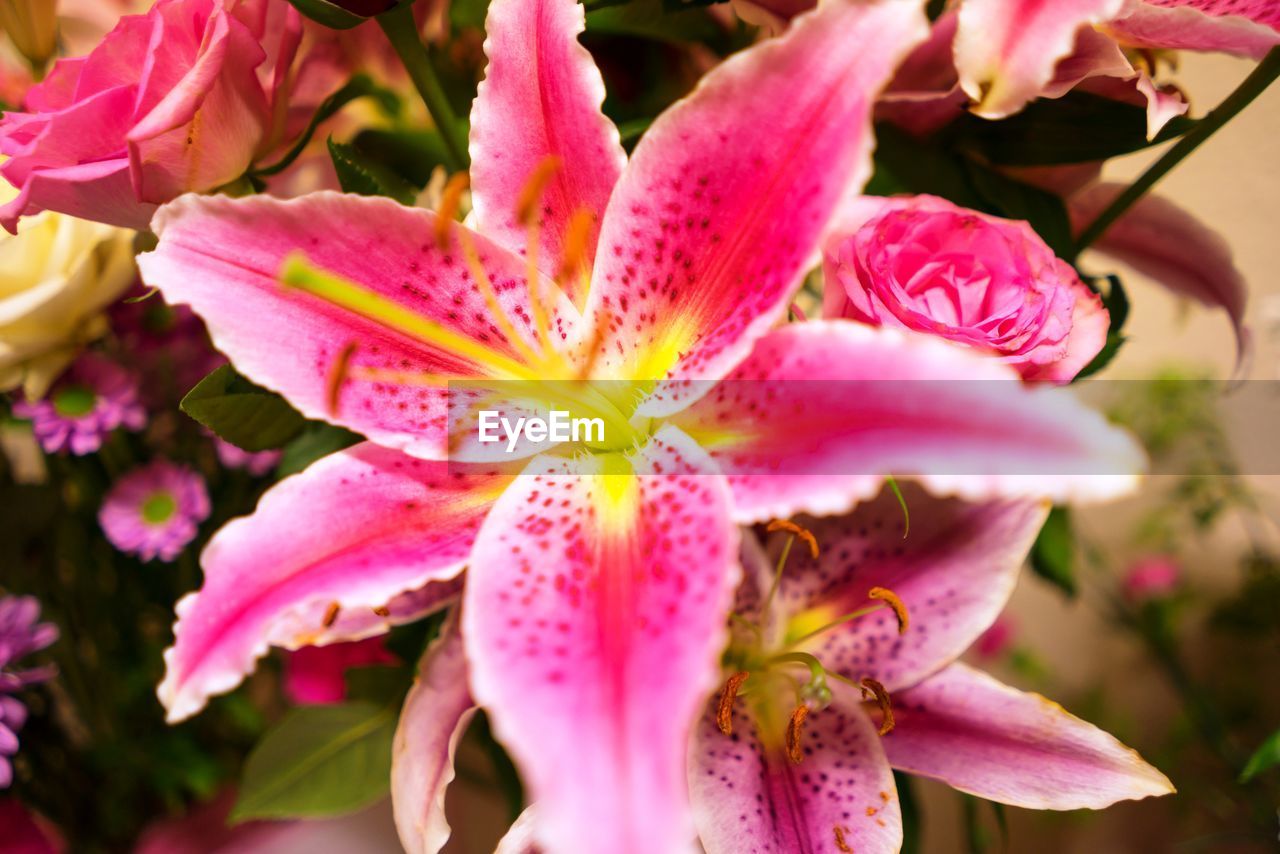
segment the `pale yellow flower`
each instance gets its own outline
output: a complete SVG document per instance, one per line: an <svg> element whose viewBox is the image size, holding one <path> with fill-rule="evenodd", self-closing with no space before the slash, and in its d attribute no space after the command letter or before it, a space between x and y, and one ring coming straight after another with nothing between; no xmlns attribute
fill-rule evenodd
<svg viewBox="0 0 1280 854"><path fill-rule="evenodd" d="M28 398L42 397L50 384L69 363L83 345L104 333L108 327L102 311L128 289L135 279L133 232L48 211L24 220L16 237L0 231L0 391L22 386ZM14 191L0 181L0 203Z"/></svg>

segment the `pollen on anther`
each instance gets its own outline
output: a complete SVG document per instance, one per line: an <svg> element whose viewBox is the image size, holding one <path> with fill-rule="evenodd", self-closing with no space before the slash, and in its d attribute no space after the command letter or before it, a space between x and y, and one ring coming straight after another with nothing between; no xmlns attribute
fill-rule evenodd
<svg viewBox="0 0 1280 854"><path fill-rule="evenodd" d="M729 677L721 693L718 704L716 717L717 725L721 732L726 735L732 735L732 719L734 703L739 689L749 676L749 672L738 672Z"/></svg>
<svg viewBox="0 0 1280 854"><path fill-rule="evenodd" d="M347 341L339 352L326 379L325 397L327 410L330 415L336 415L342 388L348 377L351 362L358 348L357 341Z"/></svg>
<svg viewBox="0 0 1280 854"><path fill-rule="evenodd" d="M328 605L322 619L322 626L327 629L331 627L335 622L340 612L340 605L336 600Z"/></svg>
<svg viewBox="0 0 1280 854"><path fill-rule="evenodd" d="M786 736L786 749L789 760L794 764L800 764L803 759L803 751L801 745L801 740L804 724L809 712L809 707L802 703L796 707L789 721Z"/></svg>
<svg viewBox="0 0 1280 854"><path fill-rule="evenodd" d="M380 617L385 618L390 616L390 609L384 606L379 606L372 608L374 614Z"/></svg>
<svg viewBox="0 0 1280 854"><path fill-rule="evenodd" d="M778 519L770 522L766 528L767 532L785 531L803 540L808 546L812 557L816 559L819 555L819 547L815 536L811 531L789 520Z"/></svg>
<svg viewBox="0 0 1280 854"><path fill-rule="evenodd" d="M837 825L833 827L836 847L842 852L853 852L853 849L845 838L845 833L849 830L845 827Z"/></svg>
<svg viewBox="0 0 1280 854"><path fill-rule="evenodd" d="M879 586L871 588L868 592L869 598L885 602L894 612L898 623L899 635L904 634L909 626L909 612L904 602L891 590Z"/></svg>
<svg viewBox="0 0 1280 854"><path fill-rule="evenodd" d="M860 681L861 692L864 698L874 697L878 703L882 714L882 720L878 732L881 736L886 735L894 729L895 723L889 695L883 684L867 676Z"/></svg>
<svg viewBox="0 0 1280 854"><path fill-rule="evenodd" d="M435 224L435 236L437 245L442 252L448 248L450 232L455 223L461 204L462 195L469 188L469 179L467 173L459 172L450 177L442 193Z"/></svg>

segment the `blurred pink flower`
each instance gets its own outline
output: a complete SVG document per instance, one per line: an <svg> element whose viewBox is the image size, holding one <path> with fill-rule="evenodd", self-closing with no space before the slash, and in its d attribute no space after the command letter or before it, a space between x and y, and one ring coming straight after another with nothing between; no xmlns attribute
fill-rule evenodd
<svg viewBox="0 0 1280 854"><path fill-rule="evenodd" d="M974 649L978 656L985 659L991 659L999 657L1007 652L1012 648L1017 632L1017 626L1011 617L1001 614L975 642Z"/></svg>
<svg viewBox="0 0 1280 854"><path fill-rule="evenodd" d="M828 242L825 257L825 316L848 318L877 326L896 326L930 334L996 354L1028 380L1069 381L1099 352L1105 342L1109 318L1098 297L1086 287L1069 264L1059 259L1027 223L1003 219L959 207L933 195L887 199L864 198L858 210L859 227L841 231Z"/></svg>
<svg viewBox="0 0 1280 854"><path fill-rule="evenodd" d="M1140 604L1153 600L1167 597L1177 589L1181 581L1181 569L1176 559L1168 555L1150 555L1134 561L1127 570L1122 581L1122 587L1125 598L1131 603Z"/></svg>
<svg viewBox="0 0 1280 854"><path fill-rule="evenodd" d="M32 813L16 798L0 798L0 836L5 854L56 854L65 850L65 846L55 829L41 817Z"/></svg>
<svg viewBox="0 0 1280 854"><path fill-rule="evenodd" d="M262 0L160 0L144 15L125 16L88 56L59 60L46 80L27 92L24 112L7 112L0 121L0 152L8 156L0 171L21 193L0 210L0 224L15 234L19 218L45 209L116 225L145 230L155 206L188 191L209 191L239 178L257 157L276 146L286 123L287 86L293 86L289 70L301 36L300 16L289 4Z"/></svg>
<svg viewBox="0 0 1280 854"><path fill-rule="evenodd" d="M203 478L190 468L163 460L158 460L124 474L110 489L99 512L99 521L108 540L120 551L136 555L145 562L158 557L163 561L172 561L196 536L199 524L210 514L210 504Z"/></svg>
<svg viewBox="0 0 1280 854"><path fill-rule="evenodd" d="M382 637L372 637L365 640L321 646L307 646L286 654L283 687L288 698L295 704L327 704L341 702L346 696L345 672L350 668L377 665L393 665L399 663L399 659L385 649Z"/></svg>
<svg viewBox="0 0 1280 854"><path fill-rule="evenodd" d="M14 414L31 420L34 434L47 454L68 450L76 456L96 452L111 433L120 426L136 432L145 426L148 415L138 399L139 392L136 378L125 369L99 355L87 354L79 359L44 399L35 401L17 401L13 407Z"/></svg>
<svg viewBox="0 0 1280 854"><path fill-rule="evenodd" d="M225 467L244 470L256 477L261 476L272 470L280 460L282 453L278 450L268 450L257 452L246 451L223 439L215 436L214 440L215 450L220 463Z"/></svg>
<svg viewBox="0 0 1280 854"><path fill-rule="evenodd" d="M40 607L37 600L30 596L2 596L0 600L0 788L7 788L13 780L13 770L8 758L17 752L19 745L17 733L26 721L27 711L23 704L12 695L34 684L51 678L56 673L52 666L20 670L13 667L17 661L52 644L59 636L55 625L38 622ZM0 841L6 838L0 833Z"/></svg>

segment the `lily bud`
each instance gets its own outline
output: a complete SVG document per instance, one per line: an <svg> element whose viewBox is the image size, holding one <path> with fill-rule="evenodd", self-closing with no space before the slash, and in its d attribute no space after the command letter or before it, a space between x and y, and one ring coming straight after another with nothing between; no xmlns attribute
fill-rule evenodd
<svg viewBox="0 0 1280 854"><path fill-rule="evenodd" d="M56 4L50 0L0 0L0 29L6 33L15 47L37 71L44 69L56 50L57 35Z"/></svg>

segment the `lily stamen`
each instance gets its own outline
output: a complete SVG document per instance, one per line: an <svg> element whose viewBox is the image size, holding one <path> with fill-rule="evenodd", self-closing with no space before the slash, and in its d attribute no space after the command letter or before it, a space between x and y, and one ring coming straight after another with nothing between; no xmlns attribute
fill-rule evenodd
<svg viewBox="0 0 1280 854"><path fill-rule="evenodd" d="M279 279L284 286L300 290L394 331L485 367L500 375L521 379L539 379L537 373L529 367L472 339L458 333L371 290L342 277L327 272L311 265L302 253L290 253L282 263Z"/></svg>
<svg viewBox="0 0 1280 854"><path fill-rule="evenodd" d="M583 295L585 299L586 286L589 274L586 264L590 234L595 221L595 215L588 209L580 208L573 213L566 229L562 260L555 279L562 287L576 274L581 276L583 285Z"/></svg>
<svg viewBox="0 0 1280 854"><path fill-rule="evenodd" d="M458 213L460 209L462 196L469 186L469 178L467 173L459 172L450 177L442 192L435 224L435 234L437 245L441 251L447 250L449 243L449 236L455 225Z"/></svg>
<svg viewBox="0 0 1280 854"><path fill-rule="evenodd" d="M516 202L515 212L516 220L526 227L526 259L527 263L526 282L531 312L540 345L546 353L555 352L549 337L547 312L543 304L539 286L541 277L537 263L541 222L539 207L546 185L561 165L560 157L548 155L539 162L521 190Z"/></svg>
<svg viewBox="0 0 1280 854"><path fill-rule="evenodd" d="M744 671L736 673L729 677L721 693L718 704L716 718L717 726L724 735L732 735L732 723L733 707L738 691L750 675Z"/></svg>
<svg viewBox="0 0 1280 854"><path fill-rule="evenodd" d="M335 622L340 612L340 605L337 601L333 601L327 607L322 619L322 626L327 629L331 627Z"/></svg>
<svg viewBox="0 0 1280 854"><path fill-rule="evenodd" d="M459 230L458 235L465 263L490 312L492 318L503 334L530 364L538 364L541 360L540 354L527 344L516 328L499 300L492 282L484 268L470 235L466 230Z"/></svg>
<svg viewBox="0 0 1280 854"><path fill-rule="evenodd" d="M882 715L882 721L878 731L878 735L885 736L895 728L895 723L889 695L882 683L869 677L861 679L860 686L864 699L870 699L873 695L879 705Z"/></svg>
<svg viewBox="0 0 1280 854"><path fill-rule="evenodd" d="M905 633L909 626L909 613L905 604L893 591L883 587L876 586L871 588L868 593L869 598L885 602L894 612L898 622L900 636Z"/></svg>
<svg viewBox="0 0 1280 854"><path fill-rule="evenodd" d="M337 414L340 396L342 388L349 376L351 361L358 348L358 343L353 340L347 342L340 351L334 362L326 379L325 399L327 412L332 416Z"/></svg>
<svg viewBox="0 0 1280 854"><path fill-rule="evenodd" d="M810 712L808 705L802 703L795 708L789 721L786 733L786 750L789 760L794 764L800 764L803 759L803 751L801 745L801 740L804 723Z"/></svg>
<svg viewBox="0 0 1280 854"><path fill-rule="evenodd" d="M766 528L766 532L786 531L799 538L808 545L812 558L817 559L820 553L819 545L815 536L809 529L789 520L778 519L770 522Z"/></svg>
<svg viewBox="0 0 1280 854"><path fill-rule="evenodd" d="M812 557L816 559L819 553L819 548L816 538L811 531L789 520L773 520L766 528L766 532L786 531L791 534L784 545L778 560L770 587L760 609L762 622L766 621L774 598L780 585L782 574L797 537L804 540L808 546Z"/></svg>

